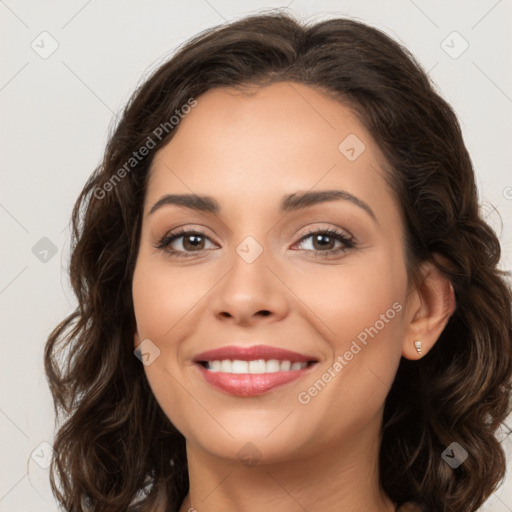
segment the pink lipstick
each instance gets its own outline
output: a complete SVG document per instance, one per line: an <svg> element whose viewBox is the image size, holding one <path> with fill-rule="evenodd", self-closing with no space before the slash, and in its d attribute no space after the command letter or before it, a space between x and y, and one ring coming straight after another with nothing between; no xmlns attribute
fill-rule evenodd
<svg viewBox="0 0 512 512"><path fill-rule="evenodd" d="M250 347L229 346L200 353L194 359L200 372L209 384L230 394L241 396L253 396L262 394L299 379L311 370L311 368L319 361L313 356L265 345L258 345Z"/></svg>

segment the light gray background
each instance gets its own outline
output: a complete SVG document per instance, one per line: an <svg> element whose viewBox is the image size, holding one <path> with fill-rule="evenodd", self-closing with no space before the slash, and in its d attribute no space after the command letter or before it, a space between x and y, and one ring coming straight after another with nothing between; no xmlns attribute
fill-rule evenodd
<svg viewBox="0 0 512 512"><path fill-rule="evenodd" d="M43 346L52 328L75 306L65 273L69 256L69 220L72 206L88 175L100 161L107 137L117 112L143 77L172 53L176 46L203 29L264 9L289 6L290 11L312 20L344 15L366 21L404 43L420 61L459 116L466 142L474 162L485 215L497 231L503 246L502 269L512 269L512 115L512 75L510 38L512 6L511 0L468 0L449 1L397 0L279 1L189 0L185 2L101 0L44 1L0 0L2 63L0 72L1 152L0 220L2 239L0 274L0 301L2 324L2 348L0 374L0 512L53 512L58 509L47 484L48 471L42 467L52 444L54 413L43 370ZM512 511L512 477L509 470L507 480L482 510ZM39 242L45 236L55 245L56 254L44 253L47 241ZM512 444L505 436L503 443L512 462ZM463 49L466 41L470 45L458 58L453 58ZM55 52L47 57L52 45L59 44Z"/></svg>

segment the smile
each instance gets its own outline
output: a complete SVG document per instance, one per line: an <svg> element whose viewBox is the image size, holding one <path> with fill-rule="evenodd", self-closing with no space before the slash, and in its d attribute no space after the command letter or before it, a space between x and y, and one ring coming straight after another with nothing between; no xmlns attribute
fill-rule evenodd
<svg viewBox="0 0 512 512"><path fill-rule="evenodd" d="M265 345L257 345L250 347L228 346L201 353L194 358L195 367L199 370L206 382L215 388L231 395L244 396L254 396L266 393L298 380L311 371L318 361L313 356Z"/></svg>

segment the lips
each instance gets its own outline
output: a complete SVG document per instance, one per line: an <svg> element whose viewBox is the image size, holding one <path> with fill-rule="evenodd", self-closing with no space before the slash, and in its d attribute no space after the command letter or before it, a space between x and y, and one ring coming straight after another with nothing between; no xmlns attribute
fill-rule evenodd
<svg viewBox="0 0 512 512"><path fill-rule="evenodd" d="M250 347L229 346L200 353L194 359L196 366L208 383L217 388L232 395L245 396L259 395L292 382L304 376L318 361L314 356L265 345L258 345Z"/></svg>

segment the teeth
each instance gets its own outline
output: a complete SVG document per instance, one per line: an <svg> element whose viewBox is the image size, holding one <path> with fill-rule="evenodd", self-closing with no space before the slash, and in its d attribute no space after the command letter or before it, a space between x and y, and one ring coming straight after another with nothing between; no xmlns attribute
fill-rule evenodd
<svg viewBox="0 0 512 512"><path fill-rule="evenodd" d="M248 371L245 373L265 373L266 369L266 365L265 360L261 359L259 360L253 360L248 362Z"/></svg>
<svg viewBox="0 0 512 512"><path fill-rule="evenodd" d="M292 366L290 361L282 361L280 367L281 371L288 371L291 369L291 365Z"/></svg>
<svg viewBox="0 0 512 512"><path fill-rule="evenodd" d="M217 360L216 360L209 363L209 368L213 371L221 371L221 367L222 365L221 361Z"/></svg>
<svg viewBox="0 0 512 512"><path fill-rule="evenodd" d="M281 371L294 371L303 369L307 366L307 362L292 362L288 360L280 361L275 359L266 361L262 359L257 360L246 361L238 360L220 360L208 361L206 367L209 371L216 372L220 372L236 374L254 374L273 373Z"/></svg>
<svg viewBox="0 0 512 512"><path fill-rule="evenodd" d="M270 360L266 362L266 373L272 373L279 372L280 370L280 362L277 360Z"/></svg>
<svg viewBox="0 0 512 512"><path fill-rule="evenodd" d="M248 373L249 369L249 362L240 360L236 360L232 362L226 361L226 362L231 364L231 373L237 374ZM223 368L224 366L224 360L223 362Z"/></svg>

